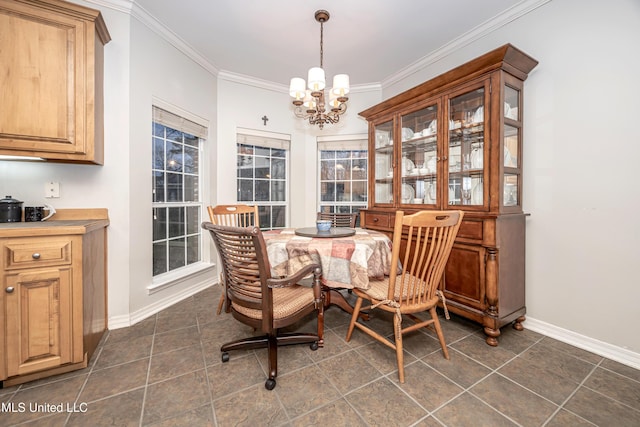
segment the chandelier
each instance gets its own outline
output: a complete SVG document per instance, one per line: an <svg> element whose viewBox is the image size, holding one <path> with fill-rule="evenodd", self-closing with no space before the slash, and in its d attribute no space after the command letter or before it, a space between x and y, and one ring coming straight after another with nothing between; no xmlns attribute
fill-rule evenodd
<svg viewBox="0 0 640 427"><path fill-rule="evenodd" d="M330 14L325 10L319 10L315 12L315 20L320 23L320 67L310 68L308 74L308 87L303 78L296 77L291 79L289 93L293 99L294 111L296 117L307 120L313 125L318 125L321 130L326 123L336 124L339 120L341 114L346 113L349 89L349 76L345 74L335 75L333 79L333 87L328 89L328 98L325 92L326 82L323 68L323 24L329 20Z"/></svg>

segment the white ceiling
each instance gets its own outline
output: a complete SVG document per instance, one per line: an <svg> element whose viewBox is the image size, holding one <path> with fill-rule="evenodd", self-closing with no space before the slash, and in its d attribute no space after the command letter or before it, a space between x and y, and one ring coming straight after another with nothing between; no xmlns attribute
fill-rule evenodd
<svg viewBox="0 0 640 427"><path fill-rule="evenodd" d="M307 69L319 65L320 51L320 25L314 18L315 10L324 9L331 14L330 20L324 24L324 66L328 80L335 74L348 73L353 85L379 84L399 71L411 66L451 44L460 44L496 25L501 25L510 20L531 0L281 0L266 1L244 0L133 0L134 4L141 8L170 30L217 71L243 75L288 86L291 77L306 77Z"/></svg>

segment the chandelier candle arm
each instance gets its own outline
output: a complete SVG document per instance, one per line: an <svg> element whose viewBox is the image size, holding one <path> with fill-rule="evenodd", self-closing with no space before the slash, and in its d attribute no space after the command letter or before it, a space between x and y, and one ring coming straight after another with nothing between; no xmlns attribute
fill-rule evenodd
<svg viewBox="0 0 640 427"><path fill-rule="evenodd" d="M329 20L330 14L325 10L317 10L314 15L316 20L321 25L320 38L320 67L311 67L308 73L307 86L304 79L296 77L291 79L289 94L293 98L294 112L296 117L308 120L311 125L318 125L321 130L326 123L334 124L338 122L341 114L346 113L349 89L349 76L345 74L335 75L333 79L333 87L329 89L329 97L325 96L326 81L323 66L323 24ZM330 107L328 112L326 106Z"/></svg>

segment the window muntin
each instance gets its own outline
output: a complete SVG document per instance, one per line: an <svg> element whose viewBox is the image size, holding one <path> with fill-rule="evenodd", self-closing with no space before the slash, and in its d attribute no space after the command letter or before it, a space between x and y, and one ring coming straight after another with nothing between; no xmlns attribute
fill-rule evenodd
<svg viewBox="0 0 640 427"><path fill-rule="evenodd" d="M289 153L288 146L288 141L252 135L239 134L237 146L237 203L244 203L258 206L260 228L264 230L283 228L287 226L288 196L287 174Z"/></svg>
<svg viewBox="0 0 640 427"><path fill-rule="evenodd" d="M153 233L153 277L158 276L190 265L202 261L202 241L200 225L202 216L200 152L203 139L163 123L162 117L158 118L155 106L152 137L152 172L153 176L152 189ZM172 114L162 110L165 114Z"/></svg>
<svg viewBox="0 0 640 427"><path fill-rule="evenodd" d="M319 144L319 210L323 212L356 213L367 206L368 195L367 174L367 150L363 148L361 142L351 143L346 141L340 144Z"/></svg>

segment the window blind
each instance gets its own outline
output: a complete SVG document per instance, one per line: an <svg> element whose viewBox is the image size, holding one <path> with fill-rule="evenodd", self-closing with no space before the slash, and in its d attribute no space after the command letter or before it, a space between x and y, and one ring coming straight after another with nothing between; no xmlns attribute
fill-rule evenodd
<svg viewBox="0 0 640 427"><path fill-rule="evenodd" d="M322 137L318 137L317 141L318 143L318 150L359 150L363 151L368 149L368 141L366 136L362 135L356 135L352 136L346 135L348 136Z"/></svg>
<svg viewBox="0 0 640 427"><path fill-rule="evenodd" d="M290 150L290 138L288 135L272 133L266 133L258 131L253 131L242 129L238 129L237 138L237 143L239 144L252 145L277 149Z"/></svg>
<svg viewBox="0 0 640 427"><path fill-rule="evenodd" d="M207 129L206 127L192 121L179 116L161 108L153 106L153 121L179 131L193 135L200 138L207 138Z"/></svg>

